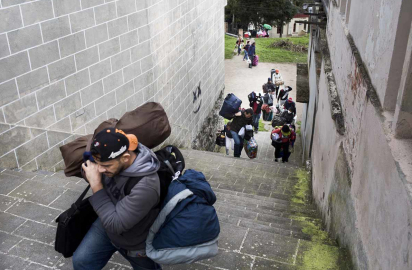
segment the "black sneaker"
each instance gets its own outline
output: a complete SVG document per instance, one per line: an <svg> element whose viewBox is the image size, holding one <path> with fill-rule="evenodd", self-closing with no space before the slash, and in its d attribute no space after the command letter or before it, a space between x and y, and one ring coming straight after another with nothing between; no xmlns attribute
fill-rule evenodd
<svg viewBox="0 0 412 270"><path fill-rule="evenodd" d="M275 158L275 162L278 162L278 160L279 159Z"/></svg>

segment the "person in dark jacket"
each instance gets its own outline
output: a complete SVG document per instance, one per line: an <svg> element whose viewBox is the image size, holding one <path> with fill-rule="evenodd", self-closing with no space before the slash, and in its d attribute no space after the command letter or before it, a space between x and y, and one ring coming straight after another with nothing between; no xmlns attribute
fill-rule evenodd
<svg viewBox="0 0 412 270"><path fill-rule="evenodd" d="M276 129L273 130L271 134L272 146L276 147L275 148L275 162L278 162L278 158L280 158L280 153L283 148L282 162L288 162L288 159L290 155L289 150L289 146L295 142L296 136L295 132L289 128L289 126L285 124L282 128Z"/></svg>
<svg viewBox="0 0 412 270"><path fill-rule="evenodd" d="M89 183L93 193L89 200L98 217L85 236L73 255L73 266L75 270L95 270L104 268L113 254L117 251L128 260L134 269L162 269L159 265L146 256L146 240L149 230L159 213L158 205L160 201L160 182L157 172L161 164L155 155L150 149L138 142L136 135L126 134L122 131L114 128L107 128L97 134L92 142L91 153L95 163L88 160L82 165L82 175ZM124 191L128 179L141 178L127 196Z"/></svg>
<svg viewBox="0 0 412 270"><path fill-rule="evenodd" d="M296 105L294 101L293 101L291 97L285 102L284 107L286 111L291 110L294 116L296 115Z"/></svg>
<svg viewBox="0 0 412 270"><path fill-rule="evenodd" d="M234 147L234 157L240 157L243 147L243 137L238 134L242 127L246 125L250 125L252 124L253 110L250 108L243 111L236 113L234 118L230 126L231 130L230 131L235 144Z"/></svg>
<svg viewBox="0 0 412 270"><path fill-rule="evenodd" d="M293 111L294 107L290 107L288 110L284 110L281 115L282 121L283 119L286 124L292 124L294 119L294 115Z"/></svg>
<svg viewBox="0 0 412 270"><path fill-rule="evenodd" d="M281 89L277 98L277 101L280 102L280 105L283 106L288 98L288 95L291 90L292 92L292 88L289 86L282 89Z"/></svg>
<svg viewBox="0 0 412 270"><path fill-rule="evenodd" d="M255 46L255 42L253 42L248 51L248 56L251 62L253 62L254 57L256 52ZM249 64L250 69L252 66L252 64Z"/></svg>
<svg viewBox="0 0 412 270"><path fill-rule="evenodd" d="M276 92L276 97L277 95L277 90L275 84L272 83L272 79L270 78L268 78L268 82L262 86L263 92L265 93L272 92L272 93Z"/></svg>
<svg viewBox="0 0 412 270"><path fill-rule="evenodd" d="M259 127L259 121L261 116L263 101L261 94L262 93L259 93L255 101L254 101L252 106L253 110L253 120L252 120L255 132L258 133Z"/></svg>
<svg viewBox="0 0 412 270"><path fill-rule="evenodd" d="M244 48L244 56L243 61L250 59L248 57L248 51L251 45L250 46L250 41L247 41L247 43Z"/></svg>

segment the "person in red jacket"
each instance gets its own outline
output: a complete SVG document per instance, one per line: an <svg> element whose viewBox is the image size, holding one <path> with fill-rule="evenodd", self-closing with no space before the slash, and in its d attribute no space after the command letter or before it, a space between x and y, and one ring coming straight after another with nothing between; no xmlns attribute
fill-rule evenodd
<svg viewBox="0 0 412 270"><path fill-rule="evenodd" d="M275 162L278 162L278 158L280 158L280 154L282 148L283 149L282 162L288 162L288 159L290 155L289 150L289 146L295 142L296 136L295 132L287 125L284 125L282 128L274 129L271 134L272 144L275 148Z"/></svg>

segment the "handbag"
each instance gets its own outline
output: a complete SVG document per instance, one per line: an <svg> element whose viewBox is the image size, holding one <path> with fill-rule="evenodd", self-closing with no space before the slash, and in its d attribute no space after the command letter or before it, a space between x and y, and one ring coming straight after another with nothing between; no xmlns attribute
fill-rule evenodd
<svg viewBox="0 0 412 270"><path fill-rule="evenodd" d="M225 146L226 144L225 136L225 132L223 130L221 133L217 135L216 141L216 145L221 146Z"/></svg>
<svg viewBox="0 0 412 270"><path fill-rule="evenodd" d="M87 193L90 187L90 184L71 207L60 215L56 220L58 224L57 226L55 242L55 250L60 253L66 258L71 257L81 242L93 223L98 217L89 201L89 198L83 199Z"/></svg>

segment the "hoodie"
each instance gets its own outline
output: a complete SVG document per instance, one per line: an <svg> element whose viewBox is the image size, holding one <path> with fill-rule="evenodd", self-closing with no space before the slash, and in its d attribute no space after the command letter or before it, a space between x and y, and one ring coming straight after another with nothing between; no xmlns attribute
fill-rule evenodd
<svg viewBox="0 0 412 270"><path fill-rule="evenodd" d="M160 183L157 171L160 167L160 163L157 159L155 154L147 147L139 143L138 148L138 154L132 165L112 178L102 175L102 181L104 188L92 195L89 200L94 209L98 215L105 229L107 234L115 246L121 248L131 251L145 250L145 242L150 228L159 213L159 208L156 207L160 200ZM124 188L128 180L135 177L143 177L133 188L129 195L125 196L124 192Z"/></svg>

